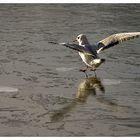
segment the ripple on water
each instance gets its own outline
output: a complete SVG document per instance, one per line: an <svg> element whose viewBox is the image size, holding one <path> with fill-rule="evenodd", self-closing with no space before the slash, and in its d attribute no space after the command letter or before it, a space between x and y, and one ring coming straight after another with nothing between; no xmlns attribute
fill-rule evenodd
<svg viewBox="0 0 140 140"><path fill-rule="evenodd" d="M66 67L68 68L64 67L60 67L55 69L60 72L65 72L73 70L78 69L78 67L68 67L70 68Z"/></svg>
<svg viewBox="0 0 140 140"><path fill-rule="evenodd" d="M121 83L121 80L115 79L103 79L103 84L106 85L117 85Z"/></svg>
<svg viewBox="0 0 140 140"><path fill-rule="evenodd" d="M17 92L19 90L16 88L4 86L0 86L0 92Z"/></svg>

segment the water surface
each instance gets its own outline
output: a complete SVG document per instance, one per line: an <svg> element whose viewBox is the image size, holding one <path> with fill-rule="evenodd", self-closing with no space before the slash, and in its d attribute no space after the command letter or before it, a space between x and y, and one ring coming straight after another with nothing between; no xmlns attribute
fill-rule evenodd
<svg viewBox="0 0 140 140"><path fill-rule="evenodd" d="M91 72L88 73L89 77L87 80L84 74L78 71L84 65L76 52L62 46L54 45L48 43L49 41L66 42L71 42L78 34L83 33L87 35L90 42L94 43L108 36L113 33L122 32L140 31L140 4L1 4L0 7L0 136L140 136L140 60L140 39L132 40L121 44L102 53L101 57L106 58L106 63L101 66L97 72L97 77Z"/></svg>

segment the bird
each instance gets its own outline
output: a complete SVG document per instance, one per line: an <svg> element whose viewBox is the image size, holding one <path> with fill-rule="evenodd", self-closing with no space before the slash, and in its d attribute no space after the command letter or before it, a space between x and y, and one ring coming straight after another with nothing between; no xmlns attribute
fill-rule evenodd
<svg viewBox="0 0 140 140"><path fill-rule="evenodd" d="M92 45L90 44L86 35L84 34L79 34L73 42L73 43L65 43L49 42L50 43L61 45L74 50L78 52L82 60L86 65L86 68L82 69L79 70L83 72L86 74L87 77L86 71L89 69L90 71L94 71L95 72L100 65L106 61L104 58L100 58L99 55L102 52L107 49L117 45L118 44L128 40L140 37L140 32L122 32L124 33L119 33L113 34L103 39ZM74 43L76 42L78 42L78 44Z"/></svg>

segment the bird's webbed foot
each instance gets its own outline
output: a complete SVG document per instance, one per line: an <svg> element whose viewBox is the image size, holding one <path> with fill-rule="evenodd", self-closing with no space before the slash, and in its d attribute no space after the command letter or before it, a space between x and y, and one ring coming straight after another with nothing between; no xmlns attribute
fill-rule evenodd
<svg viewBox="0 0 140 140"><path fill-rule="evenodd" d="M90 71L96 71L96 68L89 68Z"/></svg>
<svg viewBox="0 0 140 140"><path fill-rule="evenodd" d="M80 68L79 71L82 72L86 72L88 70L84 68Z"/></svg>
<svg viewBox="0 0 140 140"><path fill-rule="evenodd" d="M84 68L80 68L79 71L82 72L86 72L88 68L88 67Z"/></svg>
<svg viewBox="0 0 140 140"><path fill-rule="evenodd" d="M85 68L80 68L79 70L80 72L84 72L87 79L88 77L88 76L86 72L88 68L88 66Z"/></svg>

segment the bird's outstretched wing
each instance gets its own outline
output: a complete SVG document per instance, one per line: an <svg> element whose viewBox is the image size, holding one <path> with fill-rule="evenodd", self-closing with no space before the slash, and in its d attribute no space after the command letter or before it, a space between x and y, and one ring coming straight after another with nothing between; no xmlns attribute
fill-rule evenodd
<svg viewBox="0 0 140 140"><path fill-rule="evenodd" d="M96 57L95 54L94 54L82 46L76 44L70 43L59 43L53 42L49 42L49 43L61 45L69 48L75 50L79 52L81 52L87 55L93 55L91 56Z"/></svg>
<svg viewBox="0 0 140 140"><path fill-rule="evenodd" d="M114 34L98 42L97 47L98 45L97 52L98 53L99 53L104 50L120 43L125 41L139 37L140 37L140 32L129 32L127 33L120 33Z"/></svg>

